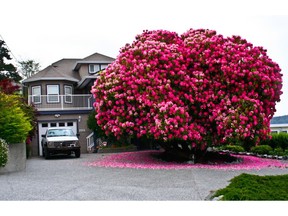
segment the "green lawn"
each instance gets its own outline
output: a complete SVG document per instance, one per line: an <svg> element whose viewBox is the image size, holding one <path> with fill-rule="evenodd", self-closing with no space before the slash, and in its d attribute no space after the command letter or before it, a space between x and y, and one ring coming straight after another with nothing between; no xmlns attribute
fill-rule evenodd
<svg viewBox="0 0 288 216"><path fill-rule="evenodd" d="M267 200L271 201L272 200L288 200L288 175L268 176L260 176L248 174L242 174L232 179L230 184L226 188L216 191L213 197L217 197L223 194L223 198L220 200Z"/></svg>

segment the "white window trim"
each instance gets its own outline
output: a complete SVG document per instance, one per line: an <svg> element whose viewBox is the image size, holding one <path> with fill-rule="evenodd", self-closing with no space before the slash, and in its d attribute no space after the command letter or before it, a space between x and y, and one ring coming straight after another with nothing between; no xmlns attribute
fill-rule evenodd
<svg viewBox="0 0 288 216"><path fill-rule="evenodd" d="M100 71L100 64L90 64L88 66L88 70L90 74L94 74ZM90 65L91 67L93 65L93 70L94 71L90 70ZM98 70L95 70L95 66L97 65L98 66Z"/></svg>
<svg viewBox="0 0 288 216"><path fill-rule="evenodd" d="M72 86L68 85L64 85L64 91L65 99L65 103L72 103L72 93L73 91ZM69 95L66 91L66 88L70 88L71 90L71 95L69 92ZM70 97L66 97L69 96L70 96L71 100L70 101L66 99Z"/></svg>
<svg viewBox="0 0 288 216"><path fill-rule="evenodd" d="M32 89L32 102L35 104L41 104L41 86L33 86ZM34 94L34 89L36 89L39 88L40 90L40 94ZM34 98L36 97L39 97L39 101L37 102L36 103Z"/></svg>
<svg viewBox="0 0 288 216"><path fill-rule="evenodd" d="M60 102L59 97L60 96L59 91L59 85L47 85L47 103L59 103ZM52 86L57 86L58 90L58 94L49 94L48 91L49 87L51 87ZM48 100L51 98L48 96L57 96L57 101L52 101Z"/></svg>

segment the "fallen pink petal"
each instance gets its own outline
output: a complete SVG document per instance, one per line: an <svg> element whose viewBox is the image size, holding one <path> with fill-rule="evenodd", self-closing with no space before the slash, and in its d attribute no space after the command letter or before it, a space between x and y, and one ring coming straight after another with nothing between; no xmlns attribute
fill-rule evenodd
<svg viewBox="0 0 288 216"><path fill-rule="evenodd" d="M167 169L165 170L174 169L183 169L200 168L209 169L232 170L257 170L269 167L288 168L288 163L284 163L278 160L270 159L266 159L253 156L234 155L235 157L243 159L240 163L236 163L210 164L191 164L185 163L167 162L156 158L155 156L161 154L161 151L150 150L148 151L130 152L120 153L105 155L100 159L93 162L86 163L85 165L89 166L102 167L123 168L146 169Z"/></svg>

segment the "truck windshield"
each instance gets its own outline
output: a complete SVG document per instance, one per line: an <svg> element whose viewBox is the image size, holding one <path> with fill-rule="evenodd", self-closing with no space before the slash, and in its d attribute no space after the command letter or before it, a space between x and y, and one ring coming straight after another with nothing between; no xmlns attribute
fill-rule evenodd
<svg viewBox="0 0 288 216"><path fill-rule="evenodd" d="M48 130L47 133L47 137L63 136L75 136L72 130L70 129L50 129L52 130Z"/></svg>

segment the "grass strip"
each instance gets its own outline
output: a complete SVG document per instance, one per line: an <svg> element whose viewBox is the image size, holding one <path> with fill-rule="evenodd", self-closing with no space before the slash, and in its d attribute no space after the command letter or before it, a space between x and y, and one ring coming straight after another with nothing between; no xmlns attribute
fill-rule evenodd
<svg viewBox="0 0 288 216"><path fill-rule="evenodd" d="M253 201L258 200L265 200L269 201L276 200L274 201L284 200L288 200L288 175L266 176L261 176L249 174L242 174L235 177L230 181L231 183L225 188L219 190L212 196L215 197L223 196L221 200L249 200Z"/></svg>

